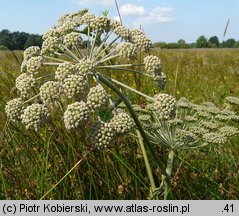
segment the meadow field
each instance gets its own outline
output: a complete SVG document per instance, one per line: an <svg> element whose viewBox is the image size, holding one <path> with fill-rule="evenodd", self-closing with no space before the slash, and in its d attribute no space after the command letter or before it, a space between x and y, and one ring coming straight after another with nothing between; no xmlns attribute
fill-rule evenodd
<svg viewBox="0 0 239 216"><path fill-rule="evenodd" d="M0 56L0 199L142 199L149 198L150 184L146 170L142 151L134 138L134 134L118 140L119 145L100 151L89 151L81 144L87 141L78 134L68 134L64 128L56 129L52 126L43 128L37 133L33 131L27 131L23 126L9 122L5 113L5 106L8 101L18 96L15 86L15 80L20 74L20 67L23 60L23 54L19 51L1 51ZM164 92L172 95L178 100L182 97L186 97L190 102L199 104L207 102L211 102L220 107L226 107L225 97L230 96L239 97L239 49L190 49L186 50L180 49L176 50L154 49L150 52L160 58L163 66L163 71L167 76L167 84ZM238 134L224 144L212 144L194 149L179 149L175 155L171 183L171 191L167 198L172 199L239 199L239 136ZM144 79L139 74L135 75L121 72L116 75L120 77L136 89L149 95L153 95L157 91L157 84L151 83ZM154 158L149 157L156 188L160 186L162 172ZM156 155L166 164L168 151L160 146L155 148ZM135 104L142 105L144 102L140 96L129 94L130 100ZM239 113L239 107L235 107L234 111ZM238 122L234 125L238 127Z"/></svg>

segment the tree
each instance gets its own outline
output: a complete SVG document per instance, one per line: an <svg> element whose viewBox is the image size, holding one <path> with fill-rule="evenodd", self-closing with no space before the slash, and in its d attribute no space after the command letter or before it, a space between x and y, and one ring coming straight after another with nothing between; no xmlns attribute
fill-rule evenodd
<svg viewBox="0 0 239 216"><path fill-rule="evenodd" d="M37 46L41 47L42 43L42 37L38 35L33 35L33 34L29 36L24 45L24 49L25 49L31 46Z"/></svg>
<svg viewBox="0 0 239 216"><path fill-rule="evenodd" d="M208 46L208 41L206 37L202 35L196 40L196 47L199 48L207 48Z"/></svg>
<svg viewBox="0 0 239 216"><path fill-rule="evenodd" d="M222 43L222 47L229 48L234 48L236 45L236 40L232 38L231 38L227 40Z"/></svg>
<svg viewBox="0 0 239 216"><path fill-rule="evenodd" d="M177 44L178 42L178 48L188 48L188 45L187 45L185 40L183 39L179 39L181 40L178 40Z"/></svg>
<svg viewBox="0 0 239 216"><path fill-rule="evenodd" d="M212 47L219 47L219 43L220 45L219 40L217 36L213 36L211 37L210 37L208 41L211 48Z"/></svg>

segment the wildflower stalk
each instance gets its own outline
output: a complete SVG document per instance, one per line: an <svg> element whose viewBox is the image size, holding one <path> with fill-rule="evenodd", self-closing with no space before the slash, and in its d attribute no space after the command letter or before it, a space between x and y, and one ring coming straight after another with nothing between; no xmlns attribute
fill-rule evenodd
<svg viewBox="0 0 239 216"><path fill-rule="evenodd" d="M155 150L152 146L141 124L137 116L137 115L132 107L131 103L129 101L121 91L110 81L106 78L102 76L102 75L98 73L99 80L107 86L112 90L122 99L131 115L134 120L135 123L146 145L149 149L155 160L156 160L161 171L166 177L165 178L167 182L169 179L163 164L158 155L156 155Z"/></svg>
<svg viewBox="0 0 239 216"><path fill-rule="evenodd" d="M119 70L117 71L130 72L135 73L146 76L153 79L154 77L152 75L145 73L141 71L134 70L125 68L110 67L108 67L106 68L112 69L116 71Z"/></svg>
<svg viewBox="0 0 239 216"><path fill-rule="evenodd" d="M123 83L122 83L119 81L112 78L110 78L111 81L129 90L137 94L146 98L151 101L153 101L153 98L135 89Z"/></svg>
<svg viewBox="0 0 239 216"><path fill-rule="evenodd" d="M144 66L144 64L121 64L119 65L112 65L98 66L95 68L111 68L126 67L141 66Z"/></svg>
<svg viewBox="0 0 239 216"><path fill-rule="evenodd" d="M103 46L99 49L103 48L103 50L98 54L97 52L97 57L95 54L94 59L96 60L104 53L108 50L107 49L119 39L119 37L118 37L114 39L111 43L106 46L105 47L103 42L102 45Z"/></svg>
<svg viewBox="0 0 239 216"><path fill-rule="evenodd" d="M78 62L81 60L70 50L64 45L62 45L63 47L68 53L72 58L73 59Z"/></svg>
<svg viewBox="0 0 239 216"><path fill-rule="evenodd" d="M143 155L146 168L149 180L150 180L151 188L150 193L150 197L152 197L153 190L154 192L156 188L156 187L152 172L152 171L149 161L148 157L142 137L139 131L137 130L136 129L137 134L140 147Z"/></svg>
<svg viewBox="0 0 239 216"><path fill-rule="evenodd" d="M66 62L66 60L63 60L61 59L48 56L44 56L46 55L42 56L46 59L47 59L60 62Z"/></svg>
<svg viewBox="0 0 239 216"><path fill-rule="evenodd" d="M172 148L169 152L167 163L166 172L167 172L167 176L170 178L171 178L173 167L174 158L175 154L173 149ZM169 195L171 191L171 187L170 182L165 181L164 184L165 184L164 193L164 200L167 200L168 196ZM165 176L163 176L163 179L165 179Z"/></svg>

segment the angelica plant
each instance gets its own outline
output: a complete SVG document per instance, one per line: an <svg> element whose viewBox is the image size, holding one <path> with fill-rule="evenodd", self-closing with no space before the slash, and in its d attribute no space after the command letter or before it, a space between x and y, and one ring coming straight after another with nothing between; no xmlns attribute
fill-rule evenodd
<svg viewBox="0 0 239 216"><path fill-rule="evenodd" d="M122 88L144 97L153 103L156 114L166 119L174 117L176 109L175 100L172 96L165 94L158 94L150 96L124 83L119 79L114 79L108 75L107 70L117 74L134 73L151 78L153 82L158 82L159 89L163 89L166 81L166 76L162 71L162 65L160 59L156 56L150 55L149 51L152 49L152 42L145 35L143 31L136 29L131 30L120 23L105 16L97 16L84 9L78 12L62 16L52 28L43 35L43 43L41 48L36 46L27 48L24 53L24 58L21 68L21 73L16 80L16 87L20 96L8 102L6 106L6 113L11 121L25 125L26 129L38 132L43 128L53 124L57 111L60 116L55 125L63 124L68 133L75 133L84 131L86 139L90 142L90 146L97 149L108 148L114 144L117 137L128 134L134 129L138 130L139 139L144 139L144 144L140 141L142 149L146 144L165 176L167 175L162 162L154 150L143 127ZM149 160L143 148L145 160L153 192L156 189L151 169L149 167ZM122 111L117 108L116 95L125 103L126 109ZM100 114L105 111L111 113L110 118L106 119ZM144 58L141 63L139 57L143 52ZM135 70L136 66L141 70Z"/></svg>

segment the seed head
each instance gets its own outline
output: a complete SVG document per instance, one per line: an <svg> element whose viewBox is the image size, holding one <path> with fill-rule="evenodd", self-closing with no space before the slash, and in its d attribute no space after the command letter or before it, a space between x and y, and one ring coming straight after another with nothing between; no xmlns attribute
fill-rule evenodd
<svg viewBox="0 0 239 216"><path fill-rule="evenodd" d="M142 33L134 31L136 33L132 36L132 40L133 42L136 46L138 48L145 52L151 50L153 47L153 45L150 39L147 38L144 34L145 33Z"/></svg>
<svg viewBox="0 0 239 216"><path fill-rule="evenodd" d="M89 59L83 58L83 60L82 58L78 64L76 64L75 68L77 72L80 72L78 73L84 75L86 74L91 71L92 71L93 67L94 66L92 61Z"/></svg>
<svg viewBox="0 0 239 216"><path fill-rule="evenodd" d="M116 49L120 55L120 56L122 59L126 59L128 60L137 58L137 49L135 45L129 42L124 42L122 43L121 43L117 45Z"/></svg>
<svg viewBox="0 0 239 216"><path fill-rule="evenodd" d="M82 43L83 40L80 33L74 32L72 32L68 34L64 37L64 41L63 42L66 47L70 48L75 47L79 47Z"/></svg>
<svg viewBox="0 0 239 216"><path fill-rule="evenodd" d="M75 66L72 64L67 62L63 62L65 63L60 64L57 69L55 73L55 79L60 80L58 81L63 81L66 77L74 73L75 71Z"/></svg>
<svg viewBox="0 0 239 216"><path fill-rule="evenodd" d="M27 65L27 71L28 73L32 73L36 74L38 73L37 71L43 64L43 58L42 56L38 56L36 57L32 57L28 60Z"/></svg>
<svg viewBox="0 0 239 216"><path fill-rule="evenodd" d="M100 17L95 17L95 18L94 22L91 22L90 24L90 28L92 28L94 30L99 32L100 33L105 32L103 31L108 31L110 28L110 22L108 18L104 16L98 16Z"/></svg>
<svg viewBox="0 0 239 216"><path fill-rule="evenodd" d="M214 144L223 144L227 142L227 138L224 134L217 132L208 132L210 133L206 133L202 135L202 139L206 142Z"/></svg>
<svg viewBox="0 0 239 216"><path fill-rule="evenodd" d="M121 134L130 132L135 126L134 120L126 113L122 112L120 112L113 117L110 122L113 128L116 132L117 133Z"/></svg>
<svg viewBox="0 0 239 216"><path fill-rule="evenodd" d="M16 88L20 91L21 95L21 96L26 97L27 95L32 89L35 85L36 82L35 79L32 74L22 73L21 75L16 78Z"/></svg>
<svg viewBox="0 0 239 216"><path fill-rule="evenodd" d="M178 106L176 107L182 108L186 108L187 109L191 107L190 103L185 97L181 97L183 98L180 98L179 102L178 100L176 104Z"/></svg>
<svg viewBox="0 0 239 216"><path fill-rule="evenodd" d="M118 27L114 29L115 34L119 36L123 39L127 41L128 40L130 39L130 30L127 28L121 25L118 26Z"/></svg>
<svg viewBox="0 0 239 216"><path fill-rule="evenodd" d="M96 16L95 15L88 12L86 13L82 16L82 22L90 27L92 26L95 21Z"/></svg>
<svg viewBox="0 0 239 216"><path fill-rule="evenodd" d="M68 106L64 114L64 123L67 130L70 130L75 129L85 124L89 117L90 110L89 109L85 102L81 101L80 102L76 102L72 104L68 105Z"/></svg>
<svg viewBox="0 0 239 216"><path fill-rule="evenodd" d="M68 76L64 79L63 86L63 90L67 97L70 98L71 98L83 95L85 93L86 83L86 77L83 75L72 74Z"/></svg>
<svg viewBox="0 0 239 216"><path fill-rule="evenodd" d="M51 81L47 81L47 82L43 84L40 88L40 96L44 104L50 104L56 100L58 100L62 92L60 83L59 82Z"/></svg>
<svg viewBox="0 0 239 216"><path fill-rule="evenodd" d="M110 21L110 26L111 30L113 30L114 31L117 27L121 26L121 23L118 21L114 19L113 19L111 20Z"/></svg>
<svg viewBox="0 0 239 216"><path fill-rule="evenodd" d="M15 98L15 99L8 101L5 107L5 111L7 115L7 116L12 122L16 122L21 120L21 116L25 107L23 103L24 102L22 98Z"/></svg>
<svg viewBox="0 0 239 216"><path fill-rule="evenodd" d="M65 36L66 34L70 33L74 30L74 26L73 22L69 21L67 21L63 23L58 29L58 31L61 36Z"/></svg>
<svg viewBox="0 0 239 216"><path fill-rule="evenodd" d="M45 41L43 42L42 47L41 54L44 55L52 55L59 50L60 45L59 44L59 39L56 37L47 37Z"/></svg>
<svg viewBox="0 0 239 216"><path fill-rule="evenodd" d="M90 139L93 145L94 145L99 148L105 148L112 144L113 143L113 139L115 134L113 129L111 123L107 123L100 120L93 125L90 135Z"/></svg>
<svg viewBox="0 0 239 216"><path fill-rule="evenodd" d="M156 56L150 55L146 57L145 57L143 62L145 65L146 72L151 75L156 76L160 76L162 71L162 65L160 59Z"/></svg>
<svg viewBox="0 0 239 216"><path fill-rule="evenodd" d="M46 40L51 37L56 37L57 39L60 35L59 32L57 28L52 28L50 29L44 34L42 38L44 39L42 40Z"/></svg>
<svg viewBox="0 0 239 216"><path fill-rule="evenodd" d="M44 105L36 103L33 104L27 107L24 111L24 112L21 117L22 119L22 123L26 125L26 129L32 129L36 131L40 130L39 129L46 121L49 116L48 110L47 109Z"/></svg>
<svg viewBox="0 0 239 216"><path fill-rule="evenodd" d="M89 106L90 110L94 112L96 110L106 107L108 105L110 96L108 94L103 87L99 84L96 86L91 88L87 96L87 105Z"/></svg>
<svg viewBox="0 0 239 216"><path fill-rule="evenodd" d="M226 97L226 101L231 104L234 105L239 105L239 98L231 96L227 96L229 97Z"/></svg>
<svg viewBox="0 0 239 216"><path fill-rule="evenodd" d="M32 57L39 56L40 54L40 47L36 46L32 46L30 47L29 47L25 50L23 56L24 54L24 60L27 60L31 58Z"/></svg>
<svg viewBox="0 0 239 216"><path fill-rule="evenodd" d="M158 114L159 118L164 119L171 119L175 117L176 113L176 103L175 99L171 95L165 94L158 94L154 96L154 102L153 107L154 111Z"/></svg>

